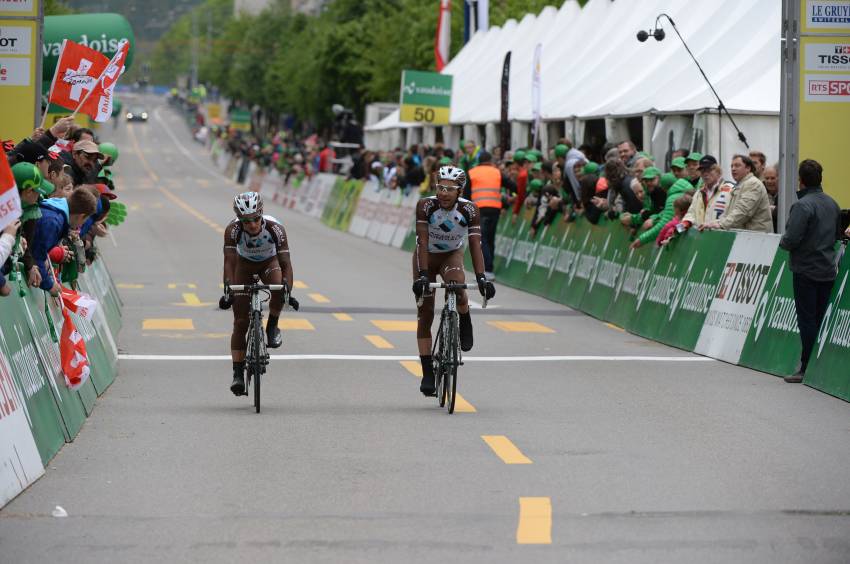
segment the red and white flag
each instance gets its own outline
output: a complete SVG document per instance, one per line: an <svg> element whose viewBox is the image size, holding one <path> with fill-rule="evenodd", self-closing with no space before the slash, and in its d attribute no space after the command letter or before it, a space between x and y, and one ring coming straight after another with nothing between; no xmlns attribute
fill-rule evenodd
<svg viewBox="0 0 850 564"><path fill-rule="evenodd" d="M9 165L8 159L4 157L0 159L0 231L13 222L22 215L22 208L21 203L13 174Z"/></svg>
<svg viewBox="0 0 850 564"><path fill-rule="evenodd" d="M129 42L123 39L118 47L117 51L104 72L99 83L98 88L92 97L97 97L97 115L92 117L98 122L107 122L111 117L113 108L114 90L120 76L124 73L129 49Z"/></svg>
<svg viewBox="0 0 850 564"><path fill-rule="evenodd" d="M101 53L90 48L65 39L63 43L59 59L52 83L49 98L50 102L70 110L82 112L98 122L104 122L110 120L112 109L113 91L119 77L124 71L130 44L125 40L121 42L116 53L111 60Z"/></svg>
<svg viewBox="0 0 850 564"><path fill-rule="evenodd" d="M88 379L90 375L90 367L84 340L82 336L74 325L68 309L63 308L63 317L64 321L60 341L60 354L62 370L68 387L73 390L80 388Z"/></svg>
<svg viewBox="0 0 850 564"><path fill-rule="evenodd" d="M60 285L61 291L61 298L64 308L76 314L80 317L91 321L99 303L93 298L85 294L80 293Z"/></svg>
<svg viewBox="0 0 850 564"><path fill-rule="evenodd" d="M434 51L436 63L436 69L439 73L448 64L449 60L451 37L451 0L440 0L439 5L439 12L434 47Z"/></svg>
<svg viewBox="0 0 850 564"><path fill-rule="evenodd" d="M90 48L65 39L62 44L60 55L54 75L49 96L49 102L72 111L76 110L90 92L95 88L99 78L110 64L110 60L103 54ZM84 113L89 113L83 108Z"/></svg>

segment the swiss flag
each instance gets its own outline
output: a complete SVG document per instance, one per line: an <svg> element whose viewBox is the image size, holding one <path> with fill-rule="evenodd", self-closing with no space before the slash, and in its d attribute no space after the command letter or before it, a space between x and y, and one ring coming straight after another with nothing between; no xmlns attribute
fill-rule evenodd
<svg viewBox="0 0 850 564"><path fill-rule="evenodd" d="M111 62L105 55L90 48L65 39L62 45L60 56L51 86L49 101L69 110L76 110L89 93L96 87L98 80ZM84 107L80 110L89 115L93 115ZM95 97L92 95L89 100Z"/></svg>
<svg viewBox="0 0 850 564"><path fill-rule="evenodd" d="M99 52L69 40L65 39L52 83L49 101L65 108L82 112L98 122L108 121L111 117L113 101L113 91L119 77L124 72L129 46L128 41L122 41L116 53L111 60ZM79 105L88 97L84 104Z"/></svg>
<svg viewBox="0 0 850 564"><path fill-rule="evenodd" d="M22 215L22 209L18 191L16 187L15 180L8 161L4 156L0 155L0 231Z"/></svg>
<svg viewBox="0 0 850 564"><path fill-rule="evenodd" d="M72 290L60 285L60 290L63 306L67 309L83 318L91 320L98 306L98 302L90 296Z"/></svg>
<svg viewBox="0 0 850 564"><path fill-rule="evenodd" d="M63 319L64 319L60 341L60 354L62 370L68 387L73 390L79 389L88 379L90 375L90 367L84 340L82 336L74 325L67 308L63 308Z"/></svg>

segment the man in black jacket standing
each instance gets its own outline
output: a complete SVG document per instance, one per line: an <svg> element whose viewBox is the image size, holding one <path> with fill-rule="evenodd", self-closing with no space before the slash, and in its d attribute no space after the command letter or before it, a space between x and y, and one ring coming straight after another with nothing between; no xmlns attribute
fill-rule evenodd
<svg viewBox="0 0 850 564"><path fill-rule="evenodd" d="M798 200L791 208L786 230L780 242L780 247L789 251L798 324L802 345L801 365L799 372L785 378L785 382L794 383L802 382L819 329L825 315L830 295L837 273L835 243L838 237L840 208L834 200L822 191L822 166L815 160L804 160L799 167L799 179Z"/></svg>

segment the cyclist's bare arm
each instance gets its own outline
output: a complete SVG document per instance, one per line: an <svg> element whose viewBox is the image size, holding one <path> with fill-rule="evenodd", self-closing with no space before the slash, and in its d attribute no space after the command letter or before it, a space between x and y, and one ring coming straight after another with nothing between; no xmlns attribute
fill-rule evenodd
<svg viewBox="0 0 850 564"><path fill-rule="evenodd" d="M281 268L283 279L290 291L293 287L294 274L290 257L290 253L288 245L288 240L285 229L280 224L278 226L283 236L279 236L277 259Z"/></svg>
<svg viewBox="0 0 850 564"><path fill-rule="evenodd" d="M224 256L223 273L223 281L230 283L235 282L235 275L238 256L236 249L237 241L234 237L237 237L235 230L229 225L224 234L224 245L223 252Z"/></svg>
<svg viewBox="0 0 850 564"><path fill-rule="evenodd" d="M428 212L426 200L421 200L417 203L416 212L416 240L417 244L415 252L416 256L417 271L428 271L428 247L429 243L428 220Z"/></svg>
<svg viewBox="0 0 850 564"><path fill-rule="evenodd" d="M485 271L484 265L483 252L481 248L481 239L480 214L477 204L471 203L464 203L465 206L471 206L468 214L469 218L468 235L469 248L472 260L474 273L479 275Z"/></svg>

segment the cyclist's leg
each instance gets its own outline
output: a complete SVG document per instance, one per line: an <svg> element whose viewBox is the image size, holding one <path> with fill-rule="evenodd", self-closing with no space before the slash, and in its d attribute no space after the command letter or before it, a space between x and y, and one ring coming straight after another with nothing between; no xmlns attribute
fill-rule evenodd
<svg viewBox="0 0 850 564"><path fill-rule="evenodd" d="M432 357L431 353L432 341L431 331L434 317L435 293L432 292L423 299L422 305L417 307L417 341L423 375L419 391L428 396L432 396L436 391ZM428 277L431 282L436 282L436 275L442 263L441 256L437 254L429 254L429 262ZM414 252L413 261L413 268L414 276L418 275L418 268L416 260L416 256Z"/></svg>
<svg viewBox="0 0 850 564"><path fill-rule="evenodd" d="M283 307L283 291L272 291L269 306L269 312L266 329L267 336L267 340L269 348L279 348L282 344L282 336L278 326L279 317ZM264 264L264 270L261 275L261 279L266 285L283 284L283 273L276 258Z"/></svg>
<svg viewBox="0 0 850 564"><path fill-rule="evenodd" d="M243 395L245 386L244 379L246 344L246 336L249 324L250 302L250 294L246 292L234 292L232 308L234 319L231 340L231 352L234 375L230 390L236 395ZM248 261L240 258L237 263L233 284L251 284L255 266Z"/></svg>
<svg viewBox="0 0 850 564"><path fill-rule="evenodd" d="M457 293L457 308L459 315L461 349L465 352L471 350L473 343L473 336L472 325L467 292L462 290ZM448 254L440 272L443 279L447 282L464 283L465 277L463 261L464 249L460 249Z"/></svg>

